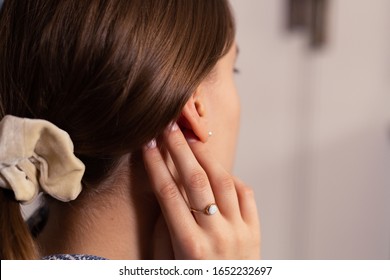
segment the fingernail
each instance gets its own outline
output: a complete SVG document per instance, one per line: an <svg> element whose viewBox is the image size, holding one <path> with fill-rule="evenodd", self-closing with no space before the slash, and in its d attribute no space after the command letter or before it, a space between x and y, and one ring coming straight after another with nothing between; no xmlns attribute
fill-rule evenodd
<svg viewBox="0 0 390 280"><path fill-rule="evenodd" d="M148 149L151 149L156 148L157 144L155 139L153 139L146 145Z"/></svg>
<svg viewBox="0 0 390 280"><path fill-rule="evenodd" d="M174 122L170 123L170 125L168 126L168 130L171 132L178 130L179 128L176 122Z"/></svg>
<svg viewBox="0 0 390 280"><path fill-rule="evenodd" d="M194 143L198 142L198 139L194 137L192 135L187 137L186 136L186 141L189 143Z"/></svg>

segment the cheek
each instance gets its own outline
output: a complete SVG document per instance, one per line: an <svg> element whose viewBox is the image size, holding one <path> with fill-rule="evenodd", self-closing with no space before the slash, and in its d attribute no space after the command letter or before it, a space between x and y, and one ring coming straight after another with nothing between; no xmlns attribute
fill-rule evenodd
<svg viewBox="0 0 390 280"><path fill-rule="evenodd" d="M231 104L230 113L231 119L230 121L234 122L238 129L240 118L240 113L241 109L240 105L240 101L239 97L235 88L231 98L232 99Z"/></svg>
<svg viewBox="0 0 390 280"><path fill-rule="evenodd" d="M224 127L231 135L230 139L235 139L238 133L240 117L240 102L236 87L233 81L229 82L223 92L223 97L221 98L220 107L219 105L220 113L221 123L223 123Z"/></svg>
<svg viewBox="0 0 390 280"><path fill-rule="evenodd" d="M240 119L240 105L238 96L234 87L221 92L221 97L214 101L211 107L214 108L210 114L209 123L210 130L213 132L213 136L208 141L211 149L213 150L217 158L228 171L232 170L234 159Z"/></svg>
<svg viewBox="0 0 390 280"><path fill-rule="evenodd" d="M240 102L238 96L238 95L234 89L234 92L232 92L230 103L226 106L226 108L230 108L224 113L226 113L225 122L225 128L227 131L228 135L226 140L228 148L231 150L232 156L232 161L233 159L236 147L236 144L238 136L240 120Z"/></svg>

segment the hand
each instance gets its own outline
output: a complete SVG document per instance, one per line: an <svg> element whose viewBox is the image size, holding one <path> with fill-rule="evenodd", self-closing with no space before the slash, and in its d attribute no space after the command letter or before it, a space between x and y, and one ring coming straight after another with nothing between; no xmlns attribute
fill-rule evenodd
<svg viewBox="0 0 390 280"><path fill-rule="evenodd" d="M219 163L215 160L202 142L191 139L187 141L176 123L164 132L163 140L177 170L184 187L185 195L181 193L178 185L171 174L155 141L150 142L144 149L144 161L154 191L161 207L169 233L175 259L260 259L260 232L256 206L253 191L243 183L226 172ZM202 212L210 203L215 203L218 207L218 211L213 216Z"/></svg>

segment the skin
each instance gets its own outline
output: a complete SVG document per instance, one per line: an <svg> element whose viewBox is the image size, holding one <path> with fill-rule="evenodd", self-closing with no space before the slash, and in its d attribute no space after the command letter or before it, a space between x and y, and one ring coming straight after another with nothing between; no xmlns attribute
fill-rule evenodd
<svg viewBox="0 0 390 280"><path fill-rule="evenodd" d="M73 204L53 202L48 223L38 240L43 255L63 253L74 254L90 254L112 259L249 259L258 259L260 255L260 236L259 223L253 191L238 179L230 175L233 164L235 148L239 125L239 101L234 83L233 70L236 56L235 44L218 63L213 71L199 86L184 108L179 122L169 126L158 142L154 140L143 148L140 155L124 155L114 174L100 185L92 188L102 190L98 195L92 195L88 192L83 192ZM219 211L211 216L190 211L189 206L202 211L212 201L218 205ZM133 163L143 161L138 157L143 157L144 167ZM212 136L207 135L209 131L213 132Z"/></svg>

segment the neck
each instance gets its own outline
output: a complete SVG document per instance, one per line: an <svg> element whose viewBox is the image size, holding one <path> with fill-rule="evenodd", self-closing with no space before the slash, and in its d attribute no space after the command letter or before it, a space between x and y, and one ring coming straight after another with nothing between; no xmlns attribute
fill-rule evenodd
<svg viewBox="0 0 390 280"><path fill-rule="evenodd" d="M94 191L87 191L73 203L52 202L50 206L50 214L48 222L38 241L43 255L60 254L87 254L99 256L111 259L150 259L154 227L160 214L160 210L154 196L150 193L146 174L143 168L139 168L139 164L129 164L129 157L125 156L109 180L93 188L100 193L91 193Z"/></svg>

